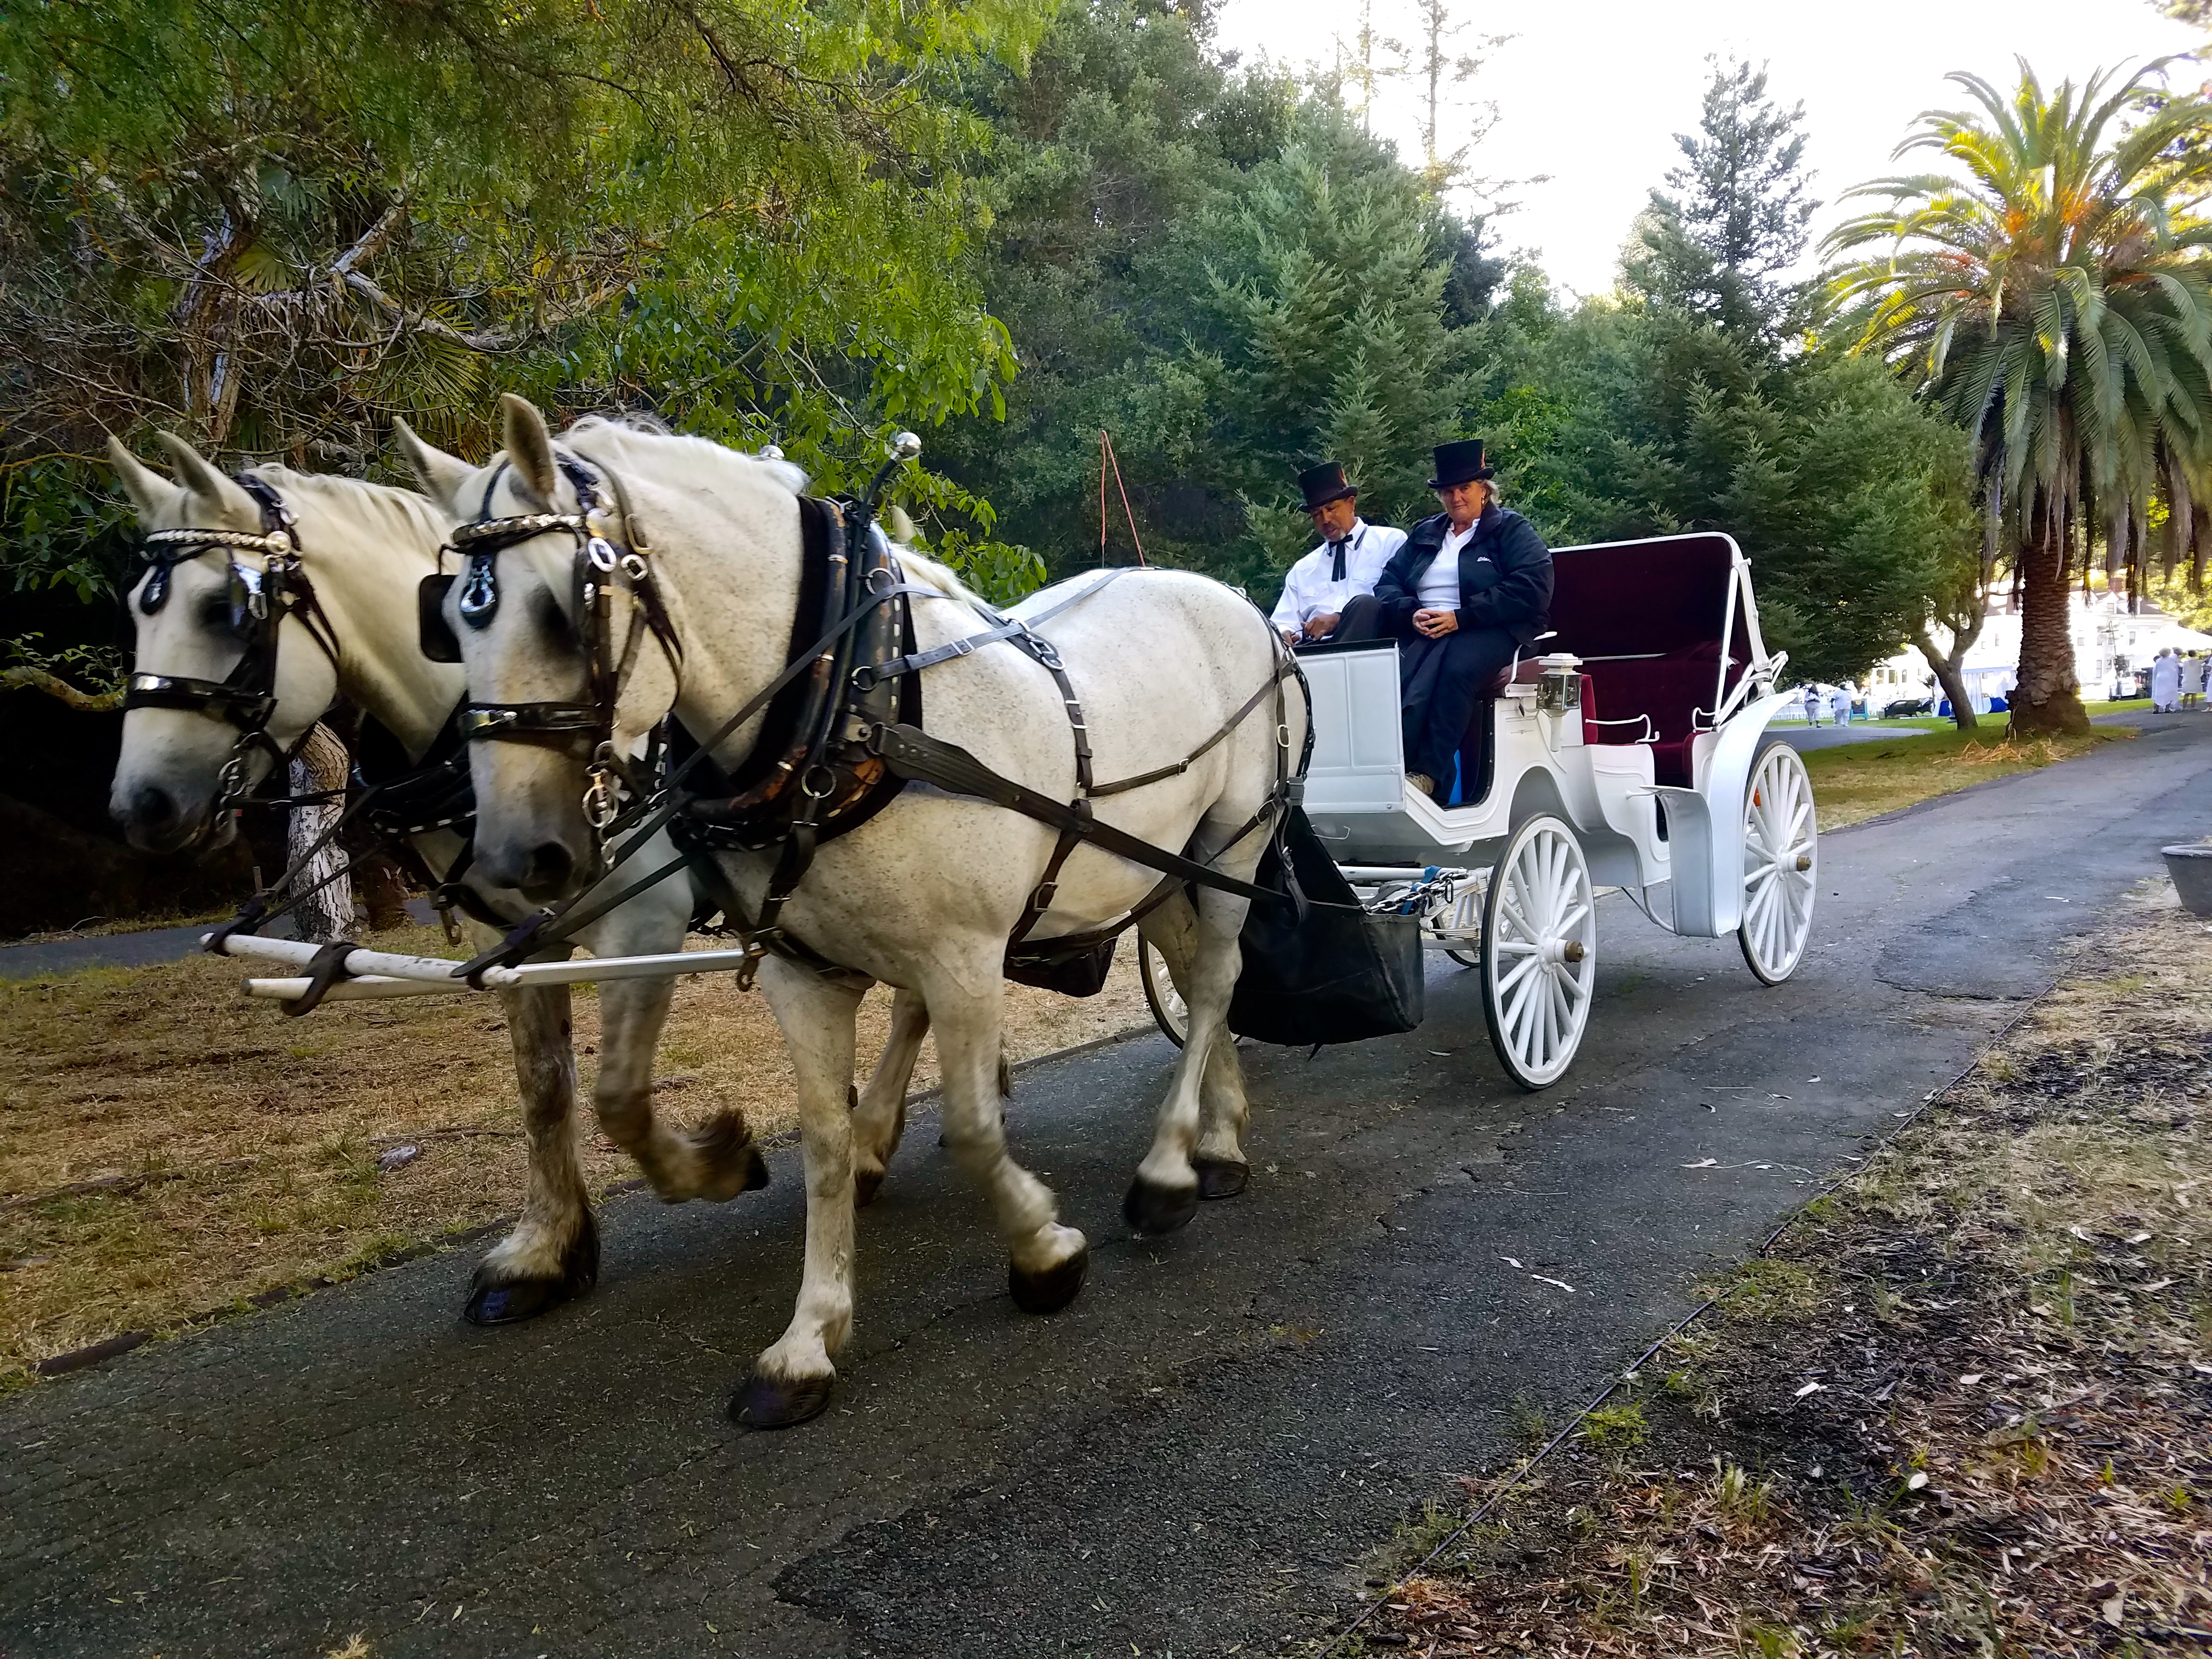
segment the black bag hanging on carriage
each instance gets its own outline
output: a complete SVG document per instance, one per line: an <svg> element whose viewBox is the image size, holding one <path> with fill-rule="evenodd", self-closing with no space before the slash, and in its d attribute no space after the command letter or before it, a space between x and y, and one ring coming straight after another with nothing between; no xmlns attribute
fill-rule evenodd
<svg viewBox="0 0 2212 1659"><path fill-rule="evenodd" d="M1263 1042L1294 1046L1344 1043L1411 1031L1425 1017L1425 976L1419 918L1367 913L1300 809L1292 806L1280 837L1272 840L1254 878L1257 885L1286 893L1285 859L1306 904L1252 904L1241 935L1242 966L1227 1018L1231 1032Z"/></svg>

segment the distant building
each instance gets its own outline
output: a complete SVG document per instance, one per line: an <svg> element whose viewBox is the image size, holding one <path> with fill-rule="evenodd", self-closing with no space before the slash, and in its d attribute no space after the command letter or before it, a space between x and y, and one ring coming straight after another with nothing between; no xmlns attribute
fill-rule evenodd
<svg viewBox="0 0 2212 1659"><path fill-rule="evenodd" d="M2203 636L2192 635L2168 614L2149 606L2130 611L2124 592L2074 592L2069 600L2069 629L2076 675L2085 700L2133 694L2133 671L2147 666L2158 650L2171 644L2183 649L2201 648ZM1990 699L2008 693L2015 684L2023 619L2008 593L1992 599L1980 634L1967 653L1961 669L1978 714L1989 713ZM1870 670L1869 683L1872 706L1910 696L1942 697L1932 667L1916 647L1909 647ZM1948 630L1936 630L1938 644L1948 643Z"/></svg>

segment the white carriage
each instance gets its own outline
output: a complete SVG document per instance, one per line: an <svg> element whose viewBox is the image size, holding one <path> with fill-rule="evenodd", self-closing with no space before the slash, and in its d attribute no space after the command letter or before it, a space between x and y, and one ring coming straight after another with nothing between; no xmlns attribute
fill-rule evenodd
<svg viewBox="0 0 2212 1659"><path fill-rule="evenodd" d="M1425 945L1480 972L1486 1024L1502 1065L1524 1089L1556 1082L1571 1064L1588 1020L1598 969L1597 897L1617 889L1657 925L1687 937L1736 935L1751 972L1771 986L1794 973L1807 949L1819 873L1811 783L1796 751L1765 729L1789 699L1775 692L1784 655L1765 649L1746 558L1728 535L1696 534L1556 550L1551 625L1478 709L1452 779L1438 779L1435 799L1407 785L1402 752L1398 646L1389 643L1310 647L1299 653L1312 700L1316 740L1304 799L1313 828L1369 908L1418 912ZM1139 946L1147 997L1164 1030L1179 1040L1181 1005L1156 953Z"/></svg>

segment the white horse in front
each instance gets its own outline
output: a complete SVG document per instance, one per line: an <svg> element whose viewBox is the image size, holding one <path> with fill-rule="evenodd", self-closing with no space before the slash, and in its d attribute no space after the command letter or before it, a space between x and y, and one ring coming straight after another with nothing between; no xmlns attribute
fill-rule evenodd
<svg viewBox="0 0 2212 1659"><path fill-rule="evenodd" d="M855 1158L880 1170L884 1124L848 1113L857 1006L869 980L918 991L939 1039L946 1144L988 1193L1008 1251L1016 1302L1047 1312L1077 1293L1088 1254L1082 1233L1059 1224L1053 1194L1007 1154L997 1087L1007 939L1045 871L1056 836L1029 817L912 785L873 818L823 846L782 916L785 931L843 971L823 975L772 956L759 975L797 1073L808 1207L804 1277L793 1318L732 1402L732 1415L754 1427L799 1422L823 1408L853 1318ZM632 664L613 709L617 743L633 742L669 711L703 738L776 676L799 604L803 546L796 471L708 443L586 419L567 434L567 451L619 486L646 537L610 523L617 540L650 540L654 575L681 647L681 678L665 652L624 648L639 608L623 607L612 655ZM1181 761L1286 669L1271 628L1242 596L1194 574L1133 572L1056 617L1047 629L1080 697L1101 778L1132 776ZM1225 1026L1248 899L1202 886L1153 910L1143 927L1169 960L1190 1007L1190 1034L1124 1209L1137 1228L1163 1231L1188 1221L1201 1193L1222 1196L1243 1186L1245 1095ZM1185 770L1097 804L1100 820L1249 882L1267 839L1283 762L1303 746L1304 708L1269 698ZM590 696L575 613L574 541L547 533L495 555L499 603L464 627L455 596L447 602L474 699L503 704L576 702ZM582 805L586 757L578 748L489 741L475 746L478 860L489 878L544 901L574 892L599 865ZM925 728L1007 776L1066 802L1077 790L1070 719L1046 669L1003 644L930 670L922 692ZM543 418L514 398L506 400L506 460L483 471L403 436L426 489L457 520L578 510ZM1068 861L1036 939L1080 933L1127 915L1162 883L1155 871L1086 846ZM902 550L904 579L932 592L911 603L914 633L924 649L978 632L984 624L949 571ZM775 854L718 854L748 907L759 904ZM757 719L726 740L714 759L735 768L759 729Z"/></svg>
<svg viewBox="0 0 2212 1659"><path fill-rule="evenodd" d="M266 465L254 471L295 515L301 563L340 650L335 663L289 617L277 632L270 743L286 751L343 696L383 726L414 762L430 750L465 691L459 667L428 661L420 650L414 597L418 581L436 569L446 524L426 499L407 491ZM599 1269L599 1237L577 1157L570 994L566 986L500 992L511 1036L529 1148L528 1189L521 1217L478 1267L464 1314L474 1322L495 1325L526 1318L591 1287ZM602 1035L593 1103L609 1137L636 1159L663 1200L727 1199L766 1181L766 1165L733 1110L688 1133L655 1120L650 1073L673 981L611 982L600 993ZM110 807L132 845L159 853L222 843L236 833L234 813L218 805L238 728L199 709L148 707L127 713ZM239 663L244 642L231 624L226 554L261 570L264 555L212 547L174 562L167 597L149 612L139 603L147 578L134 586L131 604L140 672L219 682ZM178 474L173 483L112 441L113 464L145 529L260 532L262 511L247 492L180 440L164 434ZM599 955L680 951L694 903L690 884L678 879L632 899L579 934ZM919 1006L905 1011L878 1085L896 1109L923 1024ZM465 844L452 830L418 836L415 844L433 872L449 872ZM470 884L493 913L520 921L530 909L471 872ZM258 751L250 757L250 781L266 777L274 756ZM471 923L480 945L496 942L497 932Z"/></svg>

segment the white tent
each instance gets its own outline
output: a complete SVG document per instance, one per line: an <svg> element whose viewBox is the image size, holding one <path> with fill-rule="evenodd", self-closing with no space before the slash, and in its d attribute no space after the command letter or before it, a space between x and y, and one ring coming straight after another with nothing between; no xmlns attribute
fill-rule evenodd
<svg viewBox="0 0 2212 1659"><path fill-rule="evenodd" d="M2212 650L2212 635L2189 629L2177 623L2136 638L2132 643L2130 662L2133 668L2148 668L2160 652L2170 649L2184 653Z"/></svg>

